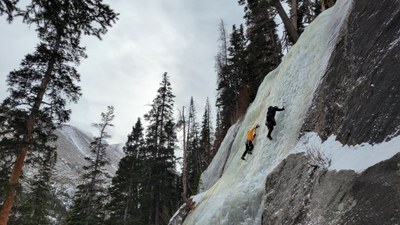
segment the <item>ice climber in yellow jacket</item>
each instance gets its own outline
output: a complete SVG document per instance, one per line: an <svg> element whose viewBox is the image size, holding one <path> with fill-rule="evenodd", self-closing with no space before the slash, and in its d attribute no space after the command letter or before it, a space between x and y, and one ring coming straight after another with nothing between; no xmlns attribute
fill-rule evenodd
<svg viewBox="0 0 400 225"><path fill-rule="evenodd" d="M245 160L245 156L248 152L248 154L252 154L252 151L254 147L253 142L253 141L256 136L255 130L260 126L259 125L257 125L249 130L248 129L247 136L246 145L246 149L241 158L243 160Z"/></svg>

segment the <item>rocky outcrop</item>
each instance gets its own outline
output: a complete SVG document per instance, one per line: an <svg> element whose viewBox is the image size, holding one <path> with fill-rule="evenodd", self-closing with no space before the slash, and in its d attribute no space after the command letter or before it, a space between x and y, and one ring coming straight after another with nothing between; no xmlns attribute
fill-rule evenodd
<svg viewBox="0 0 400 225"><path fill-rule="evenodd" d="M400 116L399 112L400 100L400 2L395 0L370 1L354 0L353 8L349 16L346 29L342 30L341 38L335 49L321 84L313 100L313 105L310 109L302 131L317 131L323 140L334 134L341 143L353 145L365 142L372 143L378 143L384 141L387 137L399 135L400 123Z"/></svg>
<svg viewBox="0 0 400 225"><path fill-rule="evenodd" d="M342 144L353 145L367 142L372 144L386 141L400 134L400 62L400 2L395 0L369 1L355 0L346 25L342 31L318 90L315 95L301 132L312 131L317 132L323 140L334 134ZM359 174L349 170L343 171L329 171L309 167L307 160L307 156L299 153L288 156L266 179L266 197L262 225L304 224L311 225L336 225L340 224L359 225L387 225L400 224L400 152L390 159L377 164Z"/></svg>
<svg viewBox="0 0 400 225"><path fill-rule="evenodd" d="M286 159L267 177L266 188L267 197L262 221L263 225L305 224L310 225L336 225L340 224L359 225L391 225L400 223L400 153L392 158L376 165L359 174L352 171L325 171L318 168L312 168L308 166L306 155L300 153L291 155Z"/></svg>

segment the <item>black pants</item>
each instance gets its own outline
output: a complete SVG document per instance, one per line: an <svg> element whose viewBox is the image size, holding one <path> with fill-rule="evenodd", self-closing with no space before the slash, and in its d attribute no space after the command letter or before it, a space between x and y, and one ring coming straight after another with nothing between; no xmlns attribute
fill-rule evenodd
<svg viewBox="0 0 400 225"><path fill-rule="evenodd" d="M268 135L266 135L270 137L271 134L273 130L275 125L276 125L275 119L272 117L267 117L267 121L266 125L269 130Z"/></svg>
<svg viewBox="0 0 400 225"><path fill-rule="evenodd" d="M253 141L248 141L250 140L246 141L246 149L242 156L243 159L247 153L252 151L254 147L253 143L251 142Z"/></svg>

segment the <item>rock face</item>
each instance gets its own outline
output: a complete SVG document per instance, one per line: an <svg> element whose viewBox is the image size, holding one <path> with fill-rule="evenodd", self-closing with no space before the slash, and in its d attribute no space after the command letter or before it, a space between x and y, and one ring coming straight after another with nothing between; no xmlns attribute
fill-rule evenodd
<svg viewBox="0 0 400 225"><path fill-rule="evenodd" d="M263 225L305 224L310 225L336 225L340 224L363 225L391 225L400 224L400 153L392 158L376 165L359 174L352 171L326 171L310 168L307 164L307 158L303 153L291 155L286 159L267 177L266 188L267 195L263 217Z"/></svg>
<svg viewBox="0 0 400 225"><path fill-rule="evenodd" d="M395 0L369 1L355 0L345 28L330 61L327 71L315 96L304 126L302 131L317 131L323 140L333 134L337 135L337 139L344 144L356 145L363 142L374 143L379 143L385 140L390 135L395 136L400 128L400 90L400 2Z"/></svg>
<svg viewBox="0 0 400 225"><path fill-rule="evenodd" d="M342 144L353 145L364 143L380 143L400 134L400 2L395 0L371 1L355 0L345 28L342 32L331 59L326 72L316 93L301 132L311 131L316 132L324 139L334 134ZM400 153L390 159L379 163L360 174L350 171L327 171L312 168L307 165L307 157L303 154L293 154L286 159L266 178L266 198L262 225L280 224L334 225L343 224L360 225L391 224L400 224Z"/></svg>

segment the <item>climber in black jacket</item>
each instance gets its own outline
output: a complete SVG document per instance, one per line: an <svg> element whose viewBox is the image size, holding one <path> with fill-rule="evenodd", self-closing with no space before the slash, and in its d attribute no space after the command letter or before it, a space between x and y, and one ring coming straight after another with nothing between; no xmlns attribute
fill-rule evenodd
<svg viewBox="0 0 400 225"><path fill-rule="evenodd" d="M283 111L284 109L284 107L280 108L276 106L269 106L267 113L266 122L265 126L266 125L268 127L269 131L267 137L271 140L272 140L271 133L273 129L276 124L275 118L274 117L276 113L276 111Z"/></svg>

